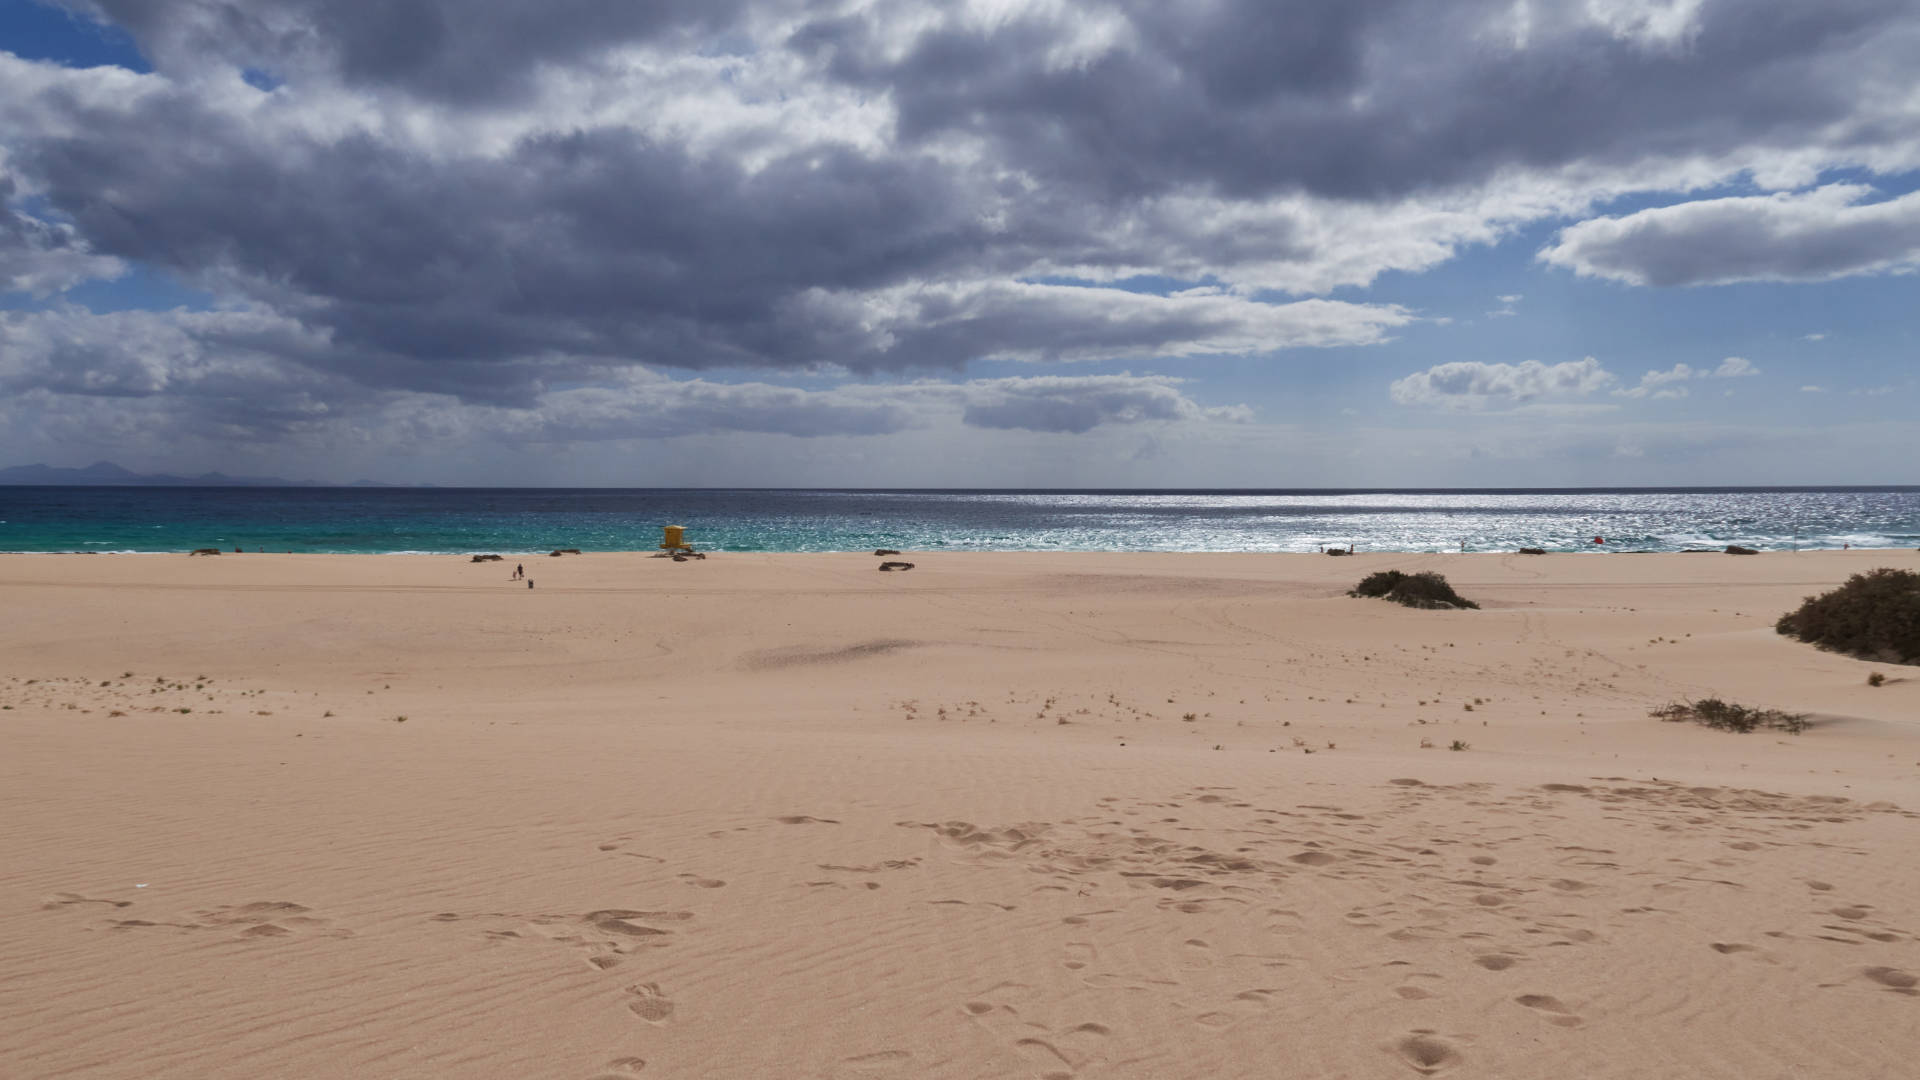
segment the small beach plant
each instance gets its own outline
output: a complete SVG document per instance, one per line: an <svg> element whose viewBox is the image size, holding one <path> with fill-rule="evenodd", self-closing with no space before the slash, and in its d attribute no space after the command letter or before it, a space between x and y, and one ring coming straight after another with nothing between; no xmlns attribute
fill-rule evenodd
<svg viewBox="0 0 1920 1080"><path fill-rule="evenodd" d="M1692 701L1674 703L1652 710L1650 715L1667 722L1695 722L1712 729L1746 733L1762 729L1780 730L1798 735L1811 725L1806 714L1789 713L1776 709L1763 709L1732 703L1712 697Z"/></svg>

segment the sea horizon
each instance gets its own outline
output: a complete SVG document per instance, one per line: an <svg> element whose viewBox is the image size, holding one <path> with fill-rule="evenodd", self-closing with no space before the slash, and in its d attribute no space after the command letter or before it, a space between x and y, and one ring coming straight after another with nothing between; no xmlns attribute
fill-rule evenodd
<svg viewBox="0 0 1920 1080"><path fill-rule="evenodd" d="M210 547L318 553L531 554L563 547L602 551L649 550L667 524L685 525L694 544L711 551L850 551L889 547L905 550L1312 552L1333 545L1376 551L1615 550L1678 551L1738 544L1758 549L1910 547L1920 543L1920 485L1707 486L1519 488L626 488L19 485L0 487L0 551L178 552Z"/></svg>

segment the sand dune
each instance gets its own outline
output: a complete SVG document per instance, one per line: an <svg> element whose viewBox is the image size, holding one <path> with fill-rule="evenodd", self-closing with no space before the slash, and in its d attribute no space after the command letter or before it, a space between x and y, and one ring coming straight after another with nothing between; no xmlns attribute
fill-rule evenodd
<svg viewBox="0 0 1920 1080"><path fill-rule="evenodd" d="M530 591L500 565L426 556L0 557L0 1077L170 1078L1087 1077L1908 1077L1920 1052L1920 670L1862 663L1777 637L1771 621L1801 598L1876 565L1920 568L1920 553L1862 552L1711 556L905 554L914 572L879 575L869 555L722 555L689 564L622 554L529 560ZM1704 693L1814 714L1809 733L1733 735L1649 719L1650 707ZM1437 568L1482 611L1414 611L1343 595L1363 573Z"/></svg>

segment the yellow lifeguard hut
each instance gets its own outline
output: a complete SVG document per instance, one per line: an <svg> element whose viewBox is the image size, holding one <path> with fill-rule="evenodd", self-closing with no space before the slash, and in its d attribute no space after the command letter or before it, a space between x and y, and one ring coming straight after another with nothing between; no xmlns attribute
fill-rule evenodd
<svg viewBox="0 0 1920 1080"><path fill-rule="evenodd" d="M685 527L680 525L669 525L664 527L664 533L663 542L659 545L660 549L671 552L692 551L692 546L684 541Z"/></svg>

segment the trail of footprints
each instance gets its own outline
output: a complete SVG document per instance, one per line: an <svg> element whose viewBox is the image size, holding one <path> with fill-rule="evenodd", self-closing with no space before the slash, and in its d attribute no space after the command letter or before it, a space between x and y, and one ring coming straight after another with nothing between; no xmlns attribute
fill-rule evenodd
<svg viewBox="0 0 1920 1080"><path fill-rule="evenodd" d="M259 940L307 936L337 938L353 937L353 931L331 925L330 919L314 914L310 907L287 901L257 901L178 914L163 915L134 910L135 900L91 898L68 891L49 896L42 904L44 910L108 910L119 913L98 924L113 932L144 931L221 934L236 940Z"/></svg>
<svg viewBox="0 0 1920 1080"><path fill-rule="evenodd" d="M1325 909L1329 896L1364 898L1345 909L1338 923L1354 932L1380 934L1411 950L1372 979L1396 1001L1415 1007L1461 980L1505 980L1507 1006L1550 1027L1581 1028L1579 1005L1531 984L1527 974L1542 949L1595 947L1636 931L1636 920L1677 915L1681 906L1710 913L1715 890L1745 891L1744 867L1781 849L1845 848L1820 830L1880 813L1920 817L1887 804L1606 778L1501 794L1484 783L1442 787L1402 778L1364 814L1329 804L1269 805L1205 787L1161 803L1102 799L1098 816L1053 823L902 822L951 862L1038 876L1029 894L1071 898L1080 906L1061 915L1061 923L1084 934L1065 943L1059 967L1089 987L1153 992L1183 1008L1201 1029L1227 1030L1302 987L1298 975L1248 987L1219 1002L1182 1002L1183 981L1106 967L1100 962L1099 931L1122 917L1137 930L1142 903L1171 940L1183 915L1210 916L1212 925L1262 930L1277 944L1311 950L1314 932L1300 912ZM997 1024L1044 1078L1076 1076L1111 1030L1096 1018L1063 1031L1023 1020L1005 985L961 1004L967 1023ZM1858 947L1912 944L1913 929L1887 920L1871 904L1827 900L1833 885L1805 877L1808 907L1782 896L1780 915L1803 923L1768 935ZM1637 855L1568 843L1555 833L1558 822L1597 809L1601 820L1639 832L1685 832L1685 846L1636 846ZM1411 1027L1385 1048L1417 1073L1437 1075L1466 1061L1473 1036ZM1284 949L1223 955L1202 937L1181 936L1171 968L1197 970L1227 963L1249 972L1303 965L1303 958ZM1846 981L1823 984L1920 997L1920 977L1896 964L1854 961ZM1552 872L1520 876L1503 874L1499 850L1512 843L1527 848L1529 867L1548 848ZM1702 940L1699 946L1736 961L1778 962L1763 945ZM1474 993L1497 985L1475 981Z"/></svg>
<svg viewBox="0 0 1920 1080"><path fill-rule="evenodd" d="M925 838L923 850L870 863L823 863L807 888L878 887L880 878L952 866L1014 871L1033 904L1056 904L1067 933L1058 968L1088 988L1153 993L1203 1030L1224 1032L1318 985L1288 968L1315 970L1315 935L1332 931L1384 935L1409 957L1335 978L1396 1007L1416 1010L1463 979L1502 979L1508 1006L1548 1027L1580 1028L1580 1005L1530 984L1526 974L1539 949L1595 947L1715 890L1744 890L1738 876L1749 862L1792 848L1849 850L1823 829L1880 813L1919 816L1885 804L1608 778L1504 793L1480 783L1442 787L1402 778L1381 792L1347 794L1369 805L1366 812L1201 787L1162 802L1103 798L1092 817L989 827L962 821L897 823ZM438 913L429 922L477 925L492 943L543 942L568 946L597 971L617 969L644 950L666 946L697 917L683 909L606 907L578 914ZM1064 1080L1097 1065L1117 1066L1113 1026L1096 1015L1050 1024L1023 1012L1041 990L1003 981L959 1001L955 1021L983 1027L1041 1078ZM1823 986L1918 997L1920 977L1874 950L1899 945L1911 957L1915 931L1820 879L1805 877L1801 924L1766 935L1849 947L1851 976ZM57 893L42 907L89 916L90 925L113 932L218 933L236 942L352 935L303 904L259 900L163 918L142 913L140 900ZM1562 842L1555 828L1574 808L1578 799L1624 829L1716 838L1721 855L1702 855L1703 843L1632 865L1620 851ZM1410 1026L1383 1044L1384 1051L1423 1076L1447 1072L1469 1059L1473 1035ZM1105 928L1139 929L1143 916L1167 934L1169 966L1154 972L1102 959ZM624 1011L648 1027L670 1023L678 1005L658 983L637 980L617 991ZM883 1050L842 1059L834 1075L868 1077L911 1074L914 1059L904 1051ZM1181 973L1212 969L1247 974L1249 984L1219 1001L1191 1000ZM1551 850L1552 875L1506 876L1497 851L1510 844ZM1765 942L1701 941L1700 946L1733 963L1779 963ZM1188 917L1273 946L1233 952L1180 928ZM639 1056L614 1059L589 1080L620 1080L646 1068ZM1014 912L1028 905L1011 895L999 900L921 900ZM598 845L600 852L661 862L617 838ZM704 891L726 882L685 872L674 879ZM834 825L831 819L797 815L774 819L785 826Z"/></svg>

